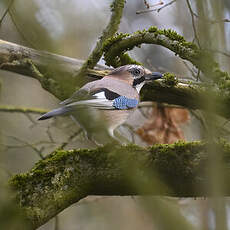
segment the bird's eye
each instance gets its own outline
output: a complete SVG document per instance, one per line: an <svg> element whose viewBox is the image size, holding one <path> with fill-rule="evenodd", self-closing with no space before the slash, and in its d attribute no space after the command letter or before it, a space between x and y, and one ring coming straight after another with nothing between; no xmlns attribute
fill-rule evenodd
<svg viewBox="0 0 230 230"><path fill-rule="evenodd" d="M138 69L134 69L133 71L133 75L137 76L140 75L140 70Z"/></svg>

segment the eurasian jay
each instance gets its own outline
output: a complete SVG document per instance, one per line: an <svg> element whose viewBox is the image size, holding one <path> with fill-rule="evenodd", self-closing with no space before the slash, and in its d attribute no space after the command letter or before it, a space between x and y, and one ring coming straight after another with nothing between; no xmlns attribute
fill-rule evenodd
<svg viewBox="0 0 230 230"><path fill-rule="evenodd" d="M124 65L113 70L106 76L101 79L86 84L76 92L69 98L60 103L62 107L53 110L41 116L38 120L43 120L62 115L68 115L86 131L87 136L90 140L97 139L96 137L100 136L104 137L103 133L115 139L114 130L119 126L126 121L130 114L134 112L138 105L139 101L139 93L142 87L146 82L162 78L162 74L158 72L152 72L140 65Z"/></svg>

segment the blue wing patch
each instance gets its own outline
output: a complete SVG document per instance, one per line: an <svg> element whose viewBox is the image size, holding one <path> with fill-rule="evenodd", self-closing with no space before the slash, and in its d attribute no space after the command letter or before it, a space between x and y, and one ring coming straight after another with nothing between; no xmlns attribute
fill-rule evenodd
<svg viewBox="0 0 230 230"><path fill-rule="evenodd" d="M138 100L137 99L133 99L127 98L125 96L121 96L117 97L115 100L114 98L113 105L116 109L121 109L119 110L125 109L129 109L137 107L138 103Z"/></svg>

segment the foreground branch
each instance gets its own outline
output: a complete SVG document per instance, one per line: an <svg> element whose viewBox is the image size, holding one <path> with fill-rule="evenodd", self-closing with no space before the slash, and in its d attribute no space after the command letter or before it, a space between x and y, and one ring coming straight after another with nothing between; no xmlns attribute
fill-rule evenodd
<svg viewBox="0 0 230 230"><path fill-rule="evenodd" d="M209 194L206 184L207 180L203 172L207 169L208 160L207 145L200 142L187 143L179 142L178 143L169 145L156 145L148 149L135 146L108 146L91 150L58 150L37 163L34 168L27 173L14 176L10 181L11 187L16 191L18 204L25 210L27 217L32 224L34 229L40 226L72 204L89 195L132 195L136 194L143 195L147 194L156 195L165 195L183 197L188 197L205 196ZM221 151L218 153L224 156L223 170L227 170L230 159L230 146L226 144L221 144ZM230 195L230 187L227 183L226 195ZM223 175L229 176L229 171L225 171Z"/></svg>

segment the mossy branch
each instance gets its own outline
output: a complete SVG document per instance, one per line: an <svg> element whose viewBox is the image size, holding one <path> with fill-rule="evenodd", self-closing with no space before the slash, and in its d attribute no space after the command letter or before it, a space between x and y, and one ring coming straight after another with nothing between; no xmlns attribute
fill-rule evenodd
<svg viewBox="0 0 230 230"><path fill-rule="evenodd" d="M77 86L81 86L79 84L79 78L81 81L86 74L87 76L87 69L93 69L96 65L102 56L103 54L103 49L105 41L111 37L113 37L118 30L122 16L125 3L125 0L114 0L112 4L111 3L111 8L112 14L109 22L107 26L98 40L94 49L82 66L76 76ZM85 83L87 81L82 81L81 84Z"/></svg>
<svg viewBox="0 0 230 230"><path fill-rule="evenodd" d="M54 95L61 100L65 99L71 95L75 89L73 75L82 66L83 61L45 52L39 51L0 40L0 69L7 70L15 73L19 73L36 79L40 82L43 88ZM157 81L150 85L146 85L141 92L142 101L153 101L184 106L193 109L205 109L206 103L202 103L205 99L210 100L214 98L213 102L216 102L217 107L216 112L224 117L229 118L230 116L230 80L227 80L227 73L225 78L220 78L218 87L215 88L216 92L210 95L212 87L203 85L185 84L178 84L174 74L165 74L165 79L161 82L157 82ZM99 79L105 75L110 71L104 67L106 66L97 65L97 69L87 69L88 81ZM221 71L219 76L223 76Z"/></svg>
<svg viewBox="0 0 230 230"><path fill-rule="evenodd" d="M5 70L16 73L22 74L36 79L40 82L42 87L55 96L61 100L65 99L71 95L75 90L75 86L74 84L75 80L73 76L77 74L76 73L81 67L84 61L50 53L42 51L39 51L12 43L0 40L0 69ZM103 66L97 65L97 70L107 69ZM96 76L101 76L100 70ZM86 79L85 75L83 79ZM91 71L89 74L92 75ZM88 81L91 79L87 79Z"/></svg>
<svg viewBox="0 0 230 230"><path fill-rule="evenodd" d="M89 150L85 149L79 150L71 150L67 151L61 150L56 151L37 163L33 169L26 173L16 175L10 179L9 185L16 191L16 199L25 212L27 217L32 224L34 229L43 224L63 210L72 204L89 195L132 195L136 194L143 195L147 194L152 195L166 195L182 197L190 197L205 196L209 194L208 188L206 187L207 179L204 172L207 166L209 157L206 144L199 142L184 143L179 141L178 143L167 145L161 144L153 146L149 148L142 148L134 145L124 146L115 146L109 145L95 149ZM224 159L223 167L224 175L229 178L230 149L230 145L225 143L219 143L219 154L223 154ZM226 195L230 195L230 185L226 184Z"/></svg>
<svg viewBox="0 0 230 230"><path fill-rule="evenodd" d="M109 39L105 42L104 49L104 58L107 65L115 67L126 64L137 63L136 61L131 59L126 52L133 49L135 47L139 47L143 44L153 44L162 46L172 51L181 58L189 61L196 67L202 71L206 76L211 77L216 81L220 81L220 77L230 79L227 73L221 71L217 62L213 58L211 53L207 51L201 50L197 47L194 43L186 41L183 36L170 29L166 30L161 30L156 27L151 27L147 30L138 31L132 34L125 34L121 33Z"/></svg>
<svg viewBox="0 0 230 230"><path fill-rule="evenodd" d="M156 81L151 84L147 84L142 88L141 93L141 101L152 101L169 104L182 106L186 108L193 109L198 109L206 111L209 111L209 105L210 104L206 103L211 101L214 106L215 104L215 111L210 111L211 113L215 112L215 113L224 117L228 119L230 118L230 95L227 91L218 89L213 89L212 85L208 85L187 83L176 83L177 79L175 82L168 81L167 79L162 81ZM170 84L175 84L173 86Z"/></svg>

